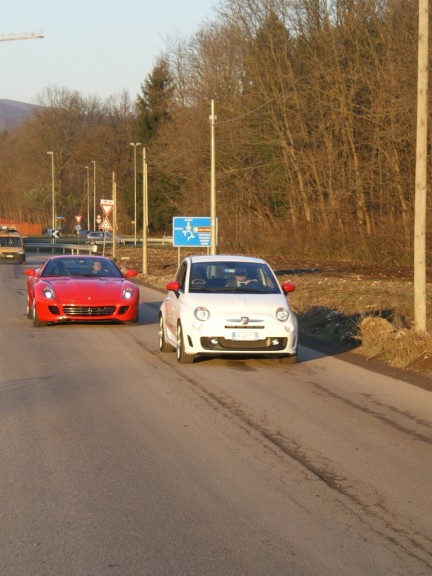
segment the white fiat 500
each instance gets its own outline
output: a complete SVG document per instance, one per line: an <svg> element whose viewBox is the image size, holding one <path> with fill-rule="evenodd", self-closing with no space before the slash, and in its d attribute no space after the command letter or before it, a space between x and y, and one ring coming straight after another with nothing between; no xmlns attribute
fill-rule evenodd
<svg viewBox="0 0 432 576"><path fill-rule="evenodd" d="M295 290L295 285L287 282L280 286L274 273L266 261L258 258L226 255L189 256L181 262L174 280L166 284L167 294L160 308L159 321L159 347L161 352L170 352L176 350L177 360L183 364L192 363L197 356L225 355L232 354L273 357L290 364L296 361L298 338L297 320L288 303L287 294Z"/></svg>

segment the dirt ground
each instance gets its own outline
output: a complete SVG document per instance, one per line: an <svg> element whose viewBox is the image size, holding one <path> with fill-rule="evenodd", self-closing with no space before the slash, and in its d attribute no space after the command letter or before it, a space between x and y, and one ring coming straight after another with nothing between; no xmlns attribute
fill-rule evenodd
<svg viewBox="0 0 432 576"><path fill-rule="evenodd" d="M346 262L292 262L287 256L269 257L258 255L266 259L274 269L280 281L288 280L296 284L296 291L290 295L290 302L298 317L300 338L310 338L343 351L350 350L367 358L377 360L387 365L427 376L432 376L432 336L420 337L413 330L413 289L412 274L411 270L377 269ZM147 260L147 275L142 274L143 266L142 249L137 247L117 248L116 259L121 268L133 268L139 271L138 281L163 290L166 282L173 279L180 259L189 254L186 250L169 247L148 249ZM428 326L432 326L432 282L428 287Z"/></svg>

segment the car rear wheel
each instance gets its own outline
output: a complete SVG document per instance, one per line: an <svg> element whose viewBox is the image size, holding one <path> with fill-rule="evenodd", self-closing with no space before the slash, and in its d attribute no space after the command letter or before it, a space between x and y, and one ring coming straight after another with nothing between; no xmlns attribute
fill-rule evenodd
<svg viewBox="0 0 432 576"><path fill-rule="evenodd" d="M177 357L177 361L182 364L189 364L193 363L194 359L194 355L188 354L185 351L184 345L184 341L182 329L180 323L177 328L177 346L176 351Z"/></svg>
<svg viewBox="0 0 432 576"><path fill-rule="evenodd" d="M159 322L159 350L162 352L173 352L175 348L170 344L166 342L165 337L165 332L163 319L162 315L160 315Z"/></svg>
<svg viewBox="0 0 432 576"><path fill-rule="evenodd" d="M33 319L33 310L28 300L27 307L27 318L29 319Z"/></svg>

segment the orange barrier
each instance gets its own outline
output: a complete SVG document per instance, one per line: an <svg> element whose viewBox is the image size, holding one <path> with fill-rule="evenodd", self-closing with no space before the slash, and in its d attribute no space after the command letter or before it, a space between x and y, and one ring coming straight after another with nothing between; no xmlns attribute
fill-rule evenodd
<svg viewBox="0 0 432 576"><path fill-rule="evenodd" d="M0 226L15 227L22 236L42 236L42 224L30 224L30 223L13 220L6 220L0 218Z"/></svg>

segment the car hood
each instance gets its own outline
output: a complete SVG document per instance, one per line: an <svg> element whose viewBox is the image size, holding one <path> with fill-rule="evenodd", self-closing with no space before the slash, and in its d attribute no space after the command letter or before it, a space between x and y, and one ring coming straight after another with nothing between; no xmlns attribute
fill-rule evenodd
<svg viewBox="0 0 432 576"><path fill-rule="evenodd" d="M249 315L253 312L254 314L259 313L266 314L271 313L279 307L283 306L289 308L286 297L281 294L247 294L240 293L218 294L207 293L203 294L197 294L188 294L183 297L182 304L193 309L199 306L207 307L213 315L214 313L225 316L234 314L237 316Z"/></svg>
<svg viewBox="0 0 432 576"><path fill-rule="evenodd" d="M121 278L103 278L83 277L81 278L64 278L54 279L47 282L54 290L57 297L60 301L66 301L71 302L76 301L80 301L84 298L87 300L96 301L118 299L121 295L122 289L131 284Z"/></svg>

